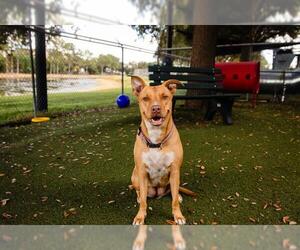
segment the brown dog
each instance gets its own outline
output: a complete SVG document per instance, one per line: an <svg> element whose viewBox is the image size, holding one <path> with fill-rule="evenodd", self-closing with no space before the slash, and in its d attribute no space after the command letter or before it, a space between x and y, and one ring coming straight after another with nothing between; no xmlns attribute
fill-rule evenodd
<svg viewBox="0 0 300 250"><path fill-rule="evenodd" d="M131 178L132 186L136 191L137 195L137 199L140 204L139 210L133 222L134 225L144 224L144 220L146 216L147 204L147 197L163 196L171 189L172 199L172 212L174 217L174 221L178 224L185 224L186 220L182 214L179 203L180 199L179 190L191 195L195 194L191 191L180 187L180 169L183 159L183 150L179 134L174 124L172 117L172 98L176 90L177 85L181 83L177 80L169 80L158 86L146 86L144 81L140 77L132 76L131 81L133 92L138 101L142 120L135 143L134 150L134 154L135 166Z"/></svg>

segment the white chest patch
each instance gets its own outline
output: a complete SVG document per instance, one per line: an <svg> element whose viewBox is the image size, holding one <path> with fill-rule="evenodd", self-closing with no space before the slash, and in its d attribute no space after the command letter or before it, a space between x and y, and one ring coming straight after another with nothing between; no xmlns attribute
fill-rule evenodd
<svg viewBox="0 0 300 250"><path fill-rule="evenodd" d="M160 181L161 178L169 174L170 170L170 166L172 163L174 159L174 152L171 151L166 153L161 152L161 150L157 149L149 149L149 151L147 152L143 152L142 157L143 162L146 166L146 170L148 173L153 185L157 185Z"/></svg>
<svg viewBox="0 0 300 250"><path fill-rule="evenodd" d="M149 136L149 140L150 139L152 143L158 143L158 140L160 136L162 131L161 132L161 128L154 126L149 122L147 121L145 121L145 125L146 125Z"/></svg>

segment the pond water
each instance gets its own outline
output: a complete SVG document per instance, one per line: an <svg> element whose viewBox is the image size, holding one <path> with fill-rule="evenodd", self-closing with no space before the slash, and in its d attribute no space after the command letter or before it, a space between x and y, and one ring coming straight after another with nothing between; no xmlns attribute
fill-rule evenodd
<svg viewBox="0 0 300 250"><path fill-rule="evenodd" d="M82 78L74 79L75 78L66 79L62 79L48 80L48 93L62 93L81 92L92 91L96 90L99 85L99 80L86 78ZM27 94L32 94L32 83L30 79L0 79L0 96L15 96Z"/></svg>

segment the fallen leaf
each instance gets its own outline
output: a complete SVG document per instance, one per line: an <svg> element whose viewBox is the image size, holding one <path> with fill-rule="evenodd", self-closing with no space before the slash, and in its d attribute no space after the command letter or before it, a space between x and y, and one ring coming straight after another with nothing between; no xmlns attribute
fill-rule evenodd
<svg viewBox="0 0 300 250"><path fill-rule="evenodd" d="M66 218L72 215L75 215L76 213L76 209L75 208L71 208L69 209L64 211L64 217Z"/></svg>
<svg viewBox="0 0 300 250"><path fill-rule="evenodd" d="M289 221L289 216L284 216L282 219L282 220L286 225Z"/></svg>
<svg viewBox="0 0 300 250"><path fill-rule="evenodd" d="M289 221L289 225L296 225L298 223L294 221Z"/></svg>
<svg viewBox="0 0 300 250"><path fill-rule="evenodd" d="M281 211L283 209L279 206L281 205L279 205L275 203L275 204L272 205L274 206L276 211Z"/></svg>
<svg viewBox="0 0 300 250"><path fill-rule="evenodd" d="M0 205L3 206L4 206L8 203L6 202L9 201L9 199L4 199L0 201Z"/></svg>
<svg viewBox="0 0 300 250"><path fill-rule="evenodd" d="M116 200L112 200L108 201L108 204L114 203L115 201Z"/></svg>
<svg viewBox="0 0 300 250"><path fill-rule="evenodd" d="M41 196L41 201L44 202L45 202L49 199L48 198L47 196L43 196L42 198Z"/></svg>
<svg viewBox="0 0 300 250"><path fill-rule="evenodd" d="M264 207L262 208L265 209L268 207L268 203L265 203Z"/></svg>
<svg viewBox="0 0 300 250"><path fill-rule="evenodd" d="M166 220L166 223L170 225L176 225L176 222L172 220Z"/></svg>
<svg viewBox="0 0 300 250"><path fill-rule="evenodd" d="M238 204L231 204L231 207L235 208L238 207Z"/></svg>
<svg viewBox="0 0 300 250"><path fill-rule="evenodd" d="M11 214L7 213L3 212L5 213L2 213L2 217L6 219L11 219L13 216Z"/></svg>
<svg viewBox="0 0 300 250"><path fill-rule="evenodd" d="M238 198L240 195L237 191L235 194Z"/></svg>
<svg viewBox="0 0 300 250"><path fill-rule="evenodd" d="M253 218L251 217L250 217L249 216L249 220L254 223L257 221Z"/></svg>

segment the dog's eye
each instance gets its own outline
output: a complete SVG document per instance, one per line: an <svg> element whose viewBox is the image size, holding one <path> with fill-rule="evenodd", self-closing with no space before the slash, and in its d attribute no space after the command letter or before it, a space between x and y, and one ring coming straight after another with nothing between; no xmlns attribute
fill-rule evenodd
<svg viewBox="0 0 300 250"><path fill-rule="evenodd" d="M143 97L142 100L146 102L149 101L149 97Z"/></svg>
<svg viewBox="0 0 300 250"><path fill-rule="evenodd" d="M163 97L163 100L166 100L170 97L166 95L163 95L162 99Z"/></svg>

